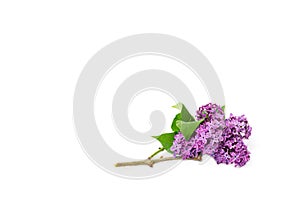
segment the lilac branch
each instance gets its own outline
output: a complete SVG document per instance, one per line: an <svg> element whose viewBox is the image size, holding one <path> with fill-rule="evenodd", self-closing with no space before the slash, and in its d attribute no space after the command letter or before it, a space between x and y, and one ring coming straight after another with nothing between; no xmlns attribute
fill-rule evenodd
<svg viewBox="0 0 300 210"><path fill-rule="evenodd" d="M182 159L181 157L161 157L163 158L153 159L149 158L144 160L137 161L125 162L120 162L115 164L115 167L134 166L143 165L148 165L149 167L153 167L154 164L167 161L179 160L183 160ZM191 158L185 160L188 160L200 161L202 160L201 156L200 156L196 158Z"/></svg>

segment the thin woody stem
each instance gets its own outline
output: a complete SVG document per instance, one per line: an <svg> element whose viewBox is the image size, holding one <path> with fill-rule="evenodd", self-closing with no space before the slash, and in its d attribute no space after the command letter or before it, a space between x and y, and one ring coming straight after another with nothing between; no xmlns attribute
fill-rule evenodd
<svg viewBox="0 0 300 210"><path fill-rule="evenodd" d="M161 162L176 160L182 160L182 158L180 157L163 157L165 158L153 159L149 158L144 160L128 162L123 162L117 163L116 162L115 167L134 166L143 165L148 165L149 167L153 167L154 164ZM196 158L185 159L188 160L200 161L202 160L201 156L199 156Z"/></svg>
<svg viewBox="0 0 300 210"><path fill-rule="evenodd" d="M163 146L162 148L158 148L160 149L155 152L150 156L147 158L150 159L154 157L154 156L163 151L164 151L164 150Z"/></svg>

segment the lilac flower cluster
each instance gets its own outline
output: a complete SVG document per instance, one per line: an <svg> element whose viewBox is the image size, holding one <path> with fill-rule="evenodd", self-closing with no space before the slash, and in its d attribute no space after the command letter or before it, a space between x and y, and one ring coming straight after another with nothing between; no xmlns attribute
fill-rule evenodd
<svg viewBox="0 0 300 210"><path fill-rule="evenodd" d="M231 114L229 118L225 119L224 111L218 105L209 103L209 104L200 107L196 114L196 119L199 120L205 118L204 122L197 128L194 135L187 141L180 132L176 135L170 150L173 152L174 156L179 156L184 159L191 158L195 158L201 155L206 154L211 156L215 159L217 163L234 164L240 167L245 165L250 158L250 153L243 141L244 139L248 139L251 134L251 129L245 116L236 117Z"/></svg>
<svg viewBox="0 0 300 210"><path fill-rule="evenodd" d="M171 150L175 156L180 156L184 159L191 158L195 158L201 154L205 154L212 155L216 150L219 143L223 139L222 134L225 124L224 117L224 113L221 107L215 104L210 104L205 105L199 108L196 115L196 120L205 119L203 123L196 129L195 134L187 141L181 133L175 134L175 139L171 148Z"/></svg>
<svg viewBox="0 0 300 210"><path fill-rule="evenodd" d="M212 155L218 164L222 163L229 164L233 164L233 163L237 166L241 167L245 165L249 161L250 157L250 153L247 148L243 140L248 139L251 134L252 128L250 127L246 118L244 115L237 117L230 114L230 117L227 119L225 121L226 126L223 133L223 141L221 141L216 152Z"/></svg>
<svg viewBox="0 0 300 210"><path fill-rule="evenodd" d="M194 137L191 137L189 141L188 141L184 138L183 134L179 132L179 133L175 135L174 139L173 144L170 150L173 152L174 156L179 156L183 158L181 159L195 158L199 157L198 156L204 148L204 144L202 140Z"/></svg>
<svg viewBox="0 0 300 210"><path fill-rule="evenodd" d="M212 119L218 119L220 120L224 118L224 112L220 106L216 104L209 103L209 104L199 107L199 108L196 113L196 120L205 119L205 122L209 122Z"/></svg>
<svg viewBox="0 0 300 210"><path fill-rule="evenodd" d="M196 129L195 136L196 139L200 139L202 140L204 145L205 145L203 151L202 149L202 154L204 154L213 155L215 152L217 148L219 143L223 140L222 134L225 127L225 117L224 112L221 107L215 104L213 104L209 103L209 104L200 107L196 114L196 119L199 120L204 118L205 119L203 123Z"/></svg>

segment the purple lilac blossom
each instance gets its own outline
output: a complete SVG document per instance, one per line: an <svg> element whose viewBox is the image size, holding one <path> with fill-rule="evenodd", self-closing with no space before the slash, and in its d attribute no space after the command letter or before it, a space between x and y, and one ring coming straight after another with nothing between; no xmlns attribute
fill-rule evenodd
<svg viewBox="0 0 300 210"><path fill-rule="evenodd" d="M218 147L219 142L223 140L222 134L225 124L224 117L224 113L221 107L215 104L210 104L200 107L197 113L196 118L198 120L205 118L204 122L197 128L194 135L187 141L180 132L175 137L171 150L175 156L180 156L184 159L191 158L196 158L201 154L205 154L212 155Z"/></svg>
<svg viewBox="0 0 300 210"><path fill-rule="evenodd" d="M174 157L178 156L182 157L182 159L194 158L198 157L199 153L203 150L204 146L203 142L202 141L195 138L196 137L191 137L189 141L188 141L184 138L183 134L179 132L179 133L175 135L172 147L170 149L173 153Z"/></svg>
<svg viewBox="0 0 300 210"><path fill-rule="evenodd" d="M225 120L224 113L221 107L212 103L200 107L196 114L196 119L199 120L205 117L205 119L196 130L194 135L187 141L180 132L176 135L172 146L170 150L173 152L174 156L179 156L183 159L191 158L195 158L202 154L206 154L211 156L215 159L217 163L234 164L240 167L244 166L250 160L250 153L243 141L244 139L248 139L251 134L252 129L249 125L247 120L244 115L238 117L231 114L229 118Z"/></svg>
<svg viewBox="0 0 300 210"><path fill-rule="evenodd" d="M201 139L204 143L205 145L203 150L202 153L203 154L213 155L217 148L219 144L223 139L222 134L225 127L225 117L224 112L221 107L216 104L209 103L209 104L200 107L196 113L196 119L199 120L205 118L204 122L197 128L195 134L196 132L195 138L197 139Z"/></svg>
<svg viewBox="0 0 300 210"><path fill-rule="evenodd" d="M223 132L223 141L219 145L215 153L212 155L218 164L222 163L229 164L235 164L236 167L241 167L245 165L250 159L250 153L247 148L247 147L243 141L244 139L248 139L251 134L252 128L250 127L246 118L244 115L240 116L233 116L231 113L229 118L225 120L226 127Z"/></svg>
<svg viewBox="0 0 300 210"><path fill-rule="evenodd" d="M196 119L199 120L205 118L205 122L211 121L211 119L220 119L218 120L224 119L224 112L220 106L216 104L214 104L210 103L200 107L199 108L196 113Z"/></svg>

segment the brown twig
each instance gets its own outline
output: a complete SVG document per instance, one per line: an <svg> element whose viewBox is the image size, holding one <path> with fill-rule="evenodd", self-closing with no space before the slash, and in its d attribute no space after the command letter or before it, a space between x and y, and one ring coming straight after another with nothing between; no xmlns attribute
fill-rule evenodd
<svg viewBox="0 0 300 210"><path fill-rule="evenodd" d="M134 166L143 165L148 165L149 167L153 167L154 164L161 162L176 160L182 160L182 158L180 157L163 157L165 158L153 159L149 158L144 160L128 162L123 162L117 163L116 162L115 167ZM198 158L185 159L188 160L201 161L201 156L196 157Z"/></svg>

